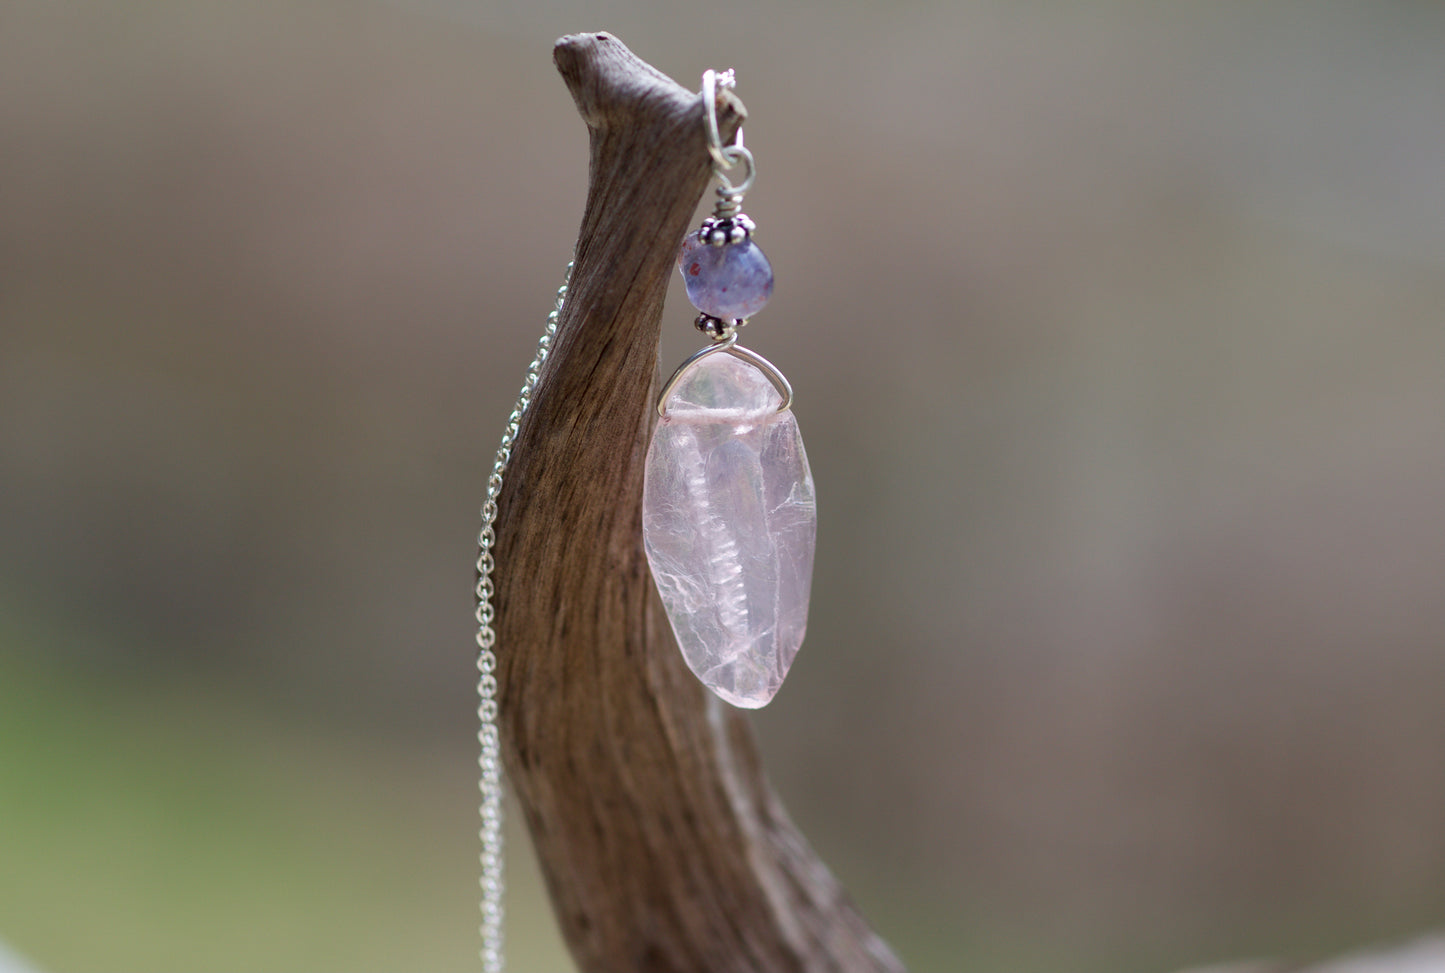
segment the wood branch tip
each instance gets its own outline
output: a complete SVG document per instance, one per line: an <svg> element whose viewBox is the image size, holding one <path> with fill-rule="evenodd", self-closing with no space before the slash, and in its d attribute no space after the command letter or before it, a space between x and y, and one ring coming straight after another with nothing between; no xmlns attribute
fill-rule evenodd
<svg viewBox="0 0 1445 973"><path fill-rule="evenodd" d="M572 33L558 38L554 44L554 62L564 74L582 59L591 56L595 56L595 50L599 45L615 43L624 51L631 53L622 42L608 31Z"/></svg>
<svg viewBox="0 0 1445 973"><path fill-rule="evenodd" d="M668 105L667 113L675 116L700 110L701 92L681 84L637 56L615 35L606 31L565 34L554 43L553 59L587 125L594 129L605 128L614 117L648 103ZM741 101L732 91L723 90L718 100L719 128L726 140L746 118L747 112Z"/></svg>

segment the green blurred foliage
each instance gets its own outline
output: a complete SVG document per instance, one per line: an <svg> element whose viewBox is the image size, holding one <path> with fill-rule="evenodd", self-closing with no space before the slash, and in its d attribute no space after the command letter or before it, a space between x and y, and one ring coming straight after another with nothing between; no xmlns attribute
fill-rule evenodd
<svg viewBox="0 0 1445 973"><path fill-rule="evenodd" d="M100 672L35 660L37 651L77 633L9 628L0 639L0 874L0 916L8 936L44 969L174 970L462 970L476 967L475 788L464 751L444 757L341 734L335 727L268 716L232 689L154 673ZM512 961L517 969L569 969L521 833L512 834Z"/></svg>

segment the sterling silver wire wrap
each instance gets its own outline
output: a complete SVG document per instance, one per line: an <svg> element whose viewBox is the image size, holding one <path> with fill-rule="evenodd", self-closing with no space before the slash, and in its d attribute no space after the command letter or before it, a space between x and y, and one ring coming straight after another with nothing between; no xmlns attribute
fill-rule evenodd
<svg viewBox="0 0 1445 973"><path fill-rule="evenodd" d="M497 502L522 417L527 411L542 366L548 356L568 289L574 264L569 262L534 358L530 363L517 402L509 417L488 482L486 497L481 509L476 594L477 647L480 791L481 937L480 956L484 973L501 973L505 965L503 925L504 863L502 808L503 784L498 714L493 594L494 549Z"/></svg>
<svg viewBox="0 0 1445 973"><path fill-rule="evenodd" d="M743 144L741 129L737 133L734 144L725 146L721 142L716 105L716 94L718 90L734 88L735 74L733 68L719 73L709 68L703 73L701 89L708 139L708 150L713 162L714 172L721 184L716 191L720 199L716 216L730 216L736 212L743 196L752 186L755 178L755 166L752 154ZM727 173L740 162L745 165L746 175L741 183L733 184Z"/></svg>
<svg viewBox="0 0 1445 973"><path fill-rule="evenodd" d="M741 128L737 131L735 144L722 145L717 115L716 92L736 86L733 68L719 73L709 68L703 73L701 90L708 140L708 150L713 162L713 171L720 184L716 191L719 198L712 220L737 219L751 228L753 222L740 213L741 200L756 180L756 168L753 155L743 144ZM764 357L739 344L734 322L721 322L721 331L708 333L714 343L694 353L681 363L663 385L657 399L656 409L660 417L665 417L668 397L688 370L703 359L717 353L728 353L757 367L780 393L781 400L776 412L781 413L790 409L793 401L793 389L781 371ZM745 176L741 183L733 184L727 172L739 163L745 166ZM697 321L712 320L705 314ZM713 224L709 221L704 221L704 229Z"/></svg>
<svg viewBox="0 0 1445 973"><path fill-rule="evenodd" d="M733 331L712 344L697 351L681 363L664 384L659 394L656 407L660 417L666 417L665 405L668 397L681 380L685 372L704 358L717 353L728 353L757 367L779 392L781 399L776 412L781 413L791 408L794 394L790 383L780 370L765 358L752 350L736 344L738 335Z"/></svg>

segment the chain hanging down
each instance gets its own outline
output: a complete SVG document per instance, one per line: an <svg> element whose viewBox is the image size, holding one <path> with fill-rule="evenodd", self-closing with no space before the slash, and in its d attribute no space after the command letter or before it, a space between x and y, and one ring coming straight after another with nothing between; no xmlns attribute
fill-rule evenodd
<svg viewBox="0 0 1445 973"><path fill-rule="evenodd" d="M549 354L570 282L574 263L569 262L534 358L528 368L520 394L508 420L488 482L485 500L481 509L476 594L477 647L480 791L481 937L480 956L484 973L501 973L505 965L503 928L504 862L502 819L502 766L498 714L493 594L495 527L498 497L522 418L528 410L541 367Z"/></svg>

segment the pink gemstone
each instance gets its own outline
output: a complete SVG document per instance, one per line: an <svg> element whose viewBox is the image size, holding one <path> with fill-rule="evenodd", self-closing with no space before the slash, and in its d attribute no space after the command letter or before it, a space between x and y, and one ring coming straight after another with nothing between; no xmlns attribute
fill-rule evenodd
<svg viewBox="0 0 1445 973"><path fill-rule="evenodd" d="M802 642L806 628L816 534L816 508L813 483L795 416L791 411L779 412L780 394L757 368L723 352L702 359L687 373L670 396L647 454L643 508L644 542L651 570L685 660L698 678L724 700L739 707L756 708L767 704L778 690Z"/></svg>

